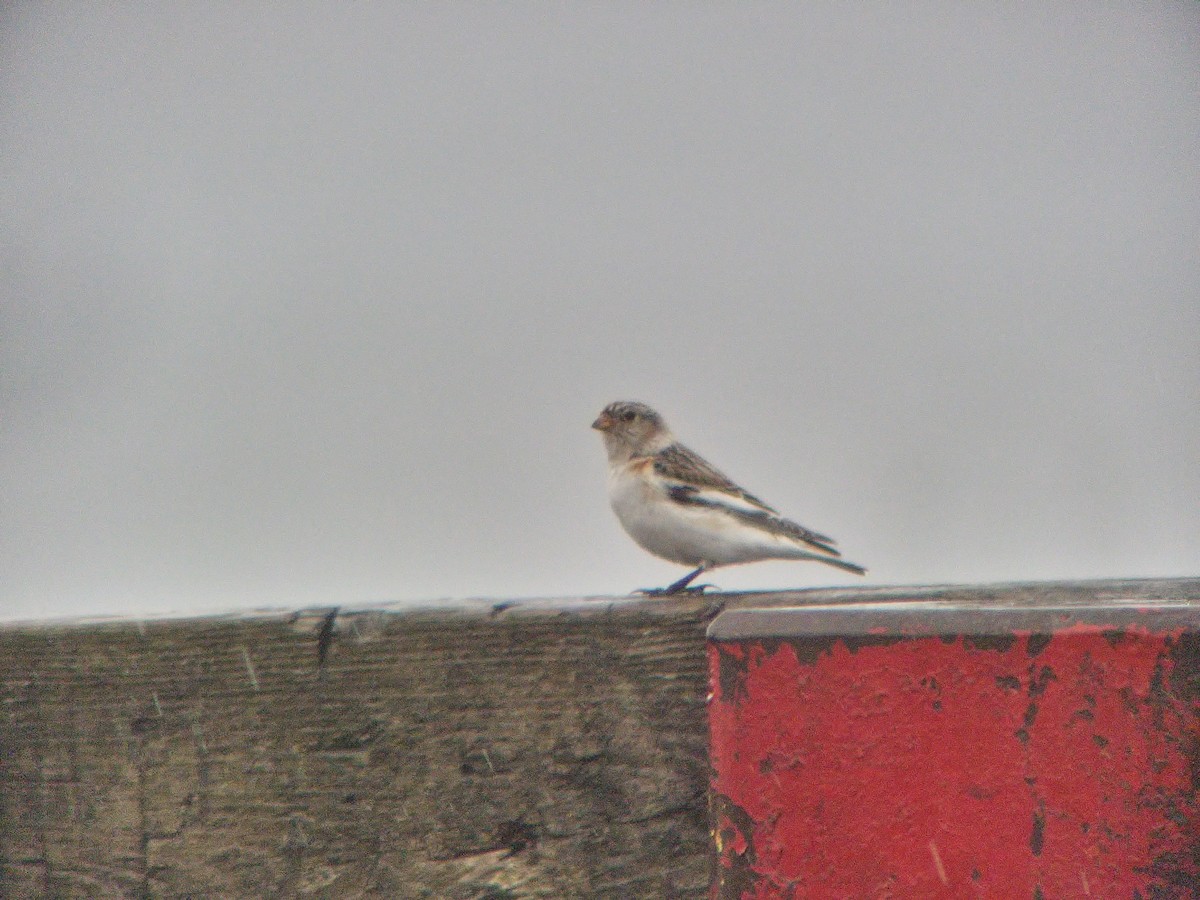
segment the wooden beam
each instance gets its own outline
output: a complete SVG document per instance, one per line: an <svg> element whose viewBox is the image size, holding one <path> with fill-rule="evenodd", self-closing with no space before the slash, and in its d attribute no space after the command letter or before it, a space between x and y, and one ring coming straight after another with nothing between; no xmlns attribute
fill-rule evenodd
<svg viewBox="0 0 1200 900"><path fill-rule="evenodd" d="M318 611L206 619L21 626L0 631L3 717L0 721L0 894L9 897L295 896L504 897L700 896L707 883L705 671L703 645L709 600L486 604L436 611Z"/></svg>
<svg viewBox="0 0 1200 900"><path fill-rule="evenodd" d="M866 588L712 596L701 598L478 602L437 609L388 608L264 613L205 618L8 624L0 630L0 897L361 896L457 898L692 898L705 895L709 879L706 625L719 608L951 596L957 598L1071 596L1122 598L1169 594L1181 582L1143 581L974 588Z"/></svg>
<svg viewBox="0 0 1200 900"><path fill-rule="evenodd" d="M1152 598L1139 591L1080 602L1087 594L1044 591L1039 602L1014 602L1003 592L987 602L930 601L730 610L716 618L710 628L713 835L719 858L714 896L736 900L745 897L914 897L943 900L972 896L1072 897L1194 897L1200 872L1200 583L1192 580Z"/></svg>

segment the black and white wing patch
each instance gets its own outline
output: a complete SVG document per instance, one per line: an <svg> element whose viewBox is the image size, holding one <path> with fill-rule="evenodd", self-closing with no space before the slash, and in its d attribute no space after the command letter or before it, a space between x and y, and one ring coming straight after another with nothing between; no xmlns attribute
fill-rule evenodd
<svg viewBox="0 0 1200 900"><path fill-rule="evenodd" d="M654 472L663 480L665 489L671 500L680 504L702 506L718 509L753 527L800 541L823 553L835 556L840 555L832 538L804 527L779 515L777 511L739 486L697 454L680 444L673 444L656 454L654 460Z"/></svg>

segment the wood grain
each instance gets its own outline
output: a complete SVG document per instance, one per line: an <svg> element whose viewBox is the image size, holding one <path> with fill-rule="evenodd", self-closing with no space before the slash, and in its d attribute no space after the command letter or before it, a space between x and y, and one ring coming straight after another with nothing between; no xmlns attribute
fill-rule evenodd
<svg viewBox="0 0 1200 900"><path fill-rule="evenodd" d="M986 601L999 593L1033 602L1047 590L1093 599L1171 594L1181 581L977 588L868 588L659 600L578 600L468 604L440 610L362 609L331 614L331 609L194 619L7 625L0 635L0 897L48 897L379 897L491 900L506 898L692 898L706 895L708 879L705 627L720 604L754 606L938 597L959 602Z"/></svg>
<svg viewBox="0 0 1200 900"><path fill-rule="evenodd" d="M363 611L327 618L324 610L287 616L19 628L0 631L3 694L0 889L6 897L418 897L441 898L702 896L707 881L705 803L707 779L703 639L708 603L690 599L679 603L606 603L402 614ZM319 663L322 628L328 631L324 664Z"/></svg>

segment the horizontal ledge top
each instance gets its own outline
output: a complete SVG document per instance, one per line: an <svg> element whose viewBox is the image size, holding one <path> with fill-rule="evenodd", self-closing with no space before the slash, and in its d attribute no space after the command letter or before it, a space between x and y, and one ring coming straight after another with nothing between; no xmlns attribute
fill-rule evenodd
<svg viewBox="0 0 1200 900"><path fill-rule="evenodd" d="M502 621L516 617L583 619L596 618L709 618L726 610L713 624L720 636L735 620L760 627L763 612L804 610L811 622L819 611L824 622L832 610L841 610L847 621L861 621L871 610L888 610L895 615L939 616L939 622L950 610L974 611L991 608L1110 608L1154 604L1200 608L1200 577L1026 582L991 584L892 585L812 588L758 592L719 592L671 597L621 596L590 596L538 598L476 598L248 609L225 611L184 611L159 615L89 616L56 619L0 621L0 631L84 628L142 628L153 623L212 626L272 621L304 626L331 616L340 622L357 619L446 620L477 619ZM755 614L744 620L729 618L751 612Z"/></svg>
<svg viewBox="0 0 1200 900"><path fill-rule="evenodd" d="M1043 605L1003 603L972 605L936 600L923 600L888 603L871 602L797 607L747 608L727 610L712 620L707 631L708 639L719 642L754 640L845 637L945 637L979 635L1050 634L1080 626L1103 630L1139 627L1154 633L1183 630L1200 633L1200 596L1148 600L1140 598L1089 604L1073 603L1050 603Z"/></svg>

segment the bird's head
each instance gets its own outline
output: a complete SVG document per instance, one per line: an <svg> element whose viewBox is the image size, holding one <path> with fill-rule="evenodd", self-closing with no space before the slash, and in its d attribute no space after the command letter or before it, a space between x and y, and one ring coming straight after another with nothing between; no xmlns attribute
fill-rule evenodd
<svg viewBox="0 0 1200 900"><path fill-rule="evenodd" d="M643 403L632 401L618 401L607 405L591 426L601 432L611 460L627 459L635 456L648 455L670 444L673 438L661 416Z"/></svg>

